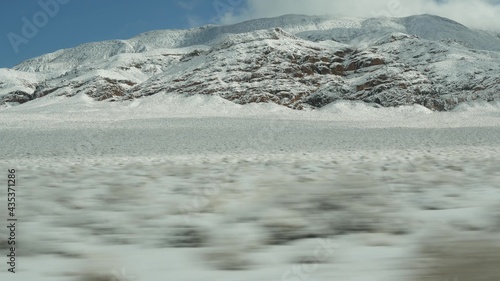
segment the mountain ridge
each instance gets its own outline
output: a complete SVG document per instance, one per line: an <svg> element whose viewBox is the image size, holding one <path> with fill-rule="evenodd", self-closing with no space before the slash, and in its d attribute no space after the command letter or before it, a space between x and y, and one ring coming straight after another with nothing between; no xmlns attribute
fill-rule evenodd
<svg viewBox="0 0 500 281"><path fill-rule="evenodd" d="M437 16L421 15L399 18L340 18L329 16L284 15L280 17L254 20L225 26L207 26L183 30L164 30L147 32L126 40L113 40L84 44L73 48L60 50L25 61L11 69L0 69L0 106L19 104L48 95L70 96L83 93L97 100L117 101L137 98L162 92L217 95L238 103L261 102L273 102L296 109L317 108L339 99L363 101L388 106L419 104L435 110L448 110L462 102L472 100L496 100L500 92L499 83L494 74L499 74L500 50L500 37L487 32L472 30L457 22Z"/></svg>

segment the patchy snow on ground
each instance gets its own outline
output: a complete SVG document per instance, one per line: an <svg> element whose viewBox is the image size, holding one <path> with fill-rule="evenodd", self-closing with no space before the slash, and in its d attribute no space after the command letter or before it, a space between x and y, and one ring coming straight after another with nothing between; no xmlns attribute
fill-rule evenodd
<svg viewBox="0 0 500 281"><path fill-rule="evenodd" d="M499 103L463 104L453 112L435 113L421 107L380 108L364 103L338 102L316 111L296 111L270 104L237 105L217 97L199 96L185 97L162 94L132 101L116 103L96 102L84 96L43 99L0 110L0 175L6 180L8 169L16 168L18 228L16 276L6 271L8 228L0 227L1 280L41 281L158 280L426 280L499 280L498 264L500 256L497 246L500 228L500 109ZM7 220L6 200L2 200L5 205L0 215L3 225ZM0 198L7 198L7 184L0 189ZM475 267L490 274L476 275Z"/></svg>

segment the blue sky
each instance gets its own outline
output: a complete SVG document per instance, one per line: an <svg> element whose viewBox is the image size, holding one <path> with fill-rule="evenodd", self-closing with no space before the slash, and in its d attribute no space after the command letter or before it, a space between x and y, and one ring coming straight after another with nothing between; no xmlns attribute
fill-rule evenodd
<svg viewBox="0 0 500 281"><path fill-rule="evenodd" d="M318 0L0 0L0 67L11 67L27 59L64 48L70 48L83 43L115 39L127 39L146 31L162 29L179 29L214 23L218 24L231 23L255 18L270 17L286 14L306 14L313 15L334 14L347 16L366 17L386 16L397 17L427 13L443 16L460 22L470 27L500 31L500 0Z"/></svg>
<svg viewBox="0 0 500 281"><path fill-rule="evenodd" d="M222 13L230 12L231 4L236 0L225 0L224 5L213 6L224 2L200 0L177 1L172 0L22 0L0 0L0 67L11 67L27 59L63 48L73 47L83 43L113 39L126 39L150 30L165 29L187 28L197 25L202 25L218 21L218 17ZM26 19L38 29L35 33L32 29L25 28L26 34L34 37L28 38L23 35L23 26L28 25L22 18ZM57 3L58 9L52 4L45 10L39 3L40 1L44 3ZM46 10L56 11L52 16ZM48 20L45 19L42 13L46 15ZM39 27L34 23L38 23Z"/></svg>

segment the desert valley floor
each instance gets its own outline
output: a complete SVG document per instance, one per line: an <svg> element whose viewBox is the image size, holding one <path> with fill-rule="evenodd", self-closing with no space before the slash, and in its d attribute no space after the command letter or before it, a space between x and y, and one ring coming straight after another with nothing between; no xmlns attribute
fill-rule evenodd
<svg viewBox="0 0 500 281"><path fill-rule="evenodd" d="M6 179L8 169L16 168L18 227L18 273L13 277L7 273L5 261L1 263L0 279L29 281L168 280L182 281L201 280L334 280L369 281L432 280L499 280L500 245L500 103L474 103L461 105L451 112L433 112L422 107L378 108L360 103L338 102L314 111L296 111L269 104L237 105L219 98L203 96L186 97L159 94L133 101L114 103L96 102L85 96L47 98L0 110L0 175ZM0 233L2 259L6 260L8 230L2 226ZM7 185L0 189L0 198L7 198ZM7 214L6 209L0 213L1 222L6 223Z"/></svg>

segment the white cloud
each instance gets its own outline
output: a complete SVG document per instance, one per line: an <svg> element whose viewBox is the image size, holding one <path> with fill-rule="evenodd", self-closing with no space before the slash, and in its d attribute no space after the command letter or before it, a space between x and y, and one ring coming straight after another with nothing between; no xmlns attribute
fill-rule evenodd
<svg viewBox="0 0 500 281"><path fill-rule="evenodd" d="M344 16L365 17L387 16L394 17L400 17L419 14L432 14L445 17L452 19L472 28L476 28L494 30L500 30L500 0L442 0L438 1L434 0L247 0L245 8L238 10L238 14L227 14L219 20L222 23L231 23L255 18L272 17L287 14L296 14L319 15L331 14Z"/></svg>
<svg viewBox="0 0 500 281"><path fill-rule="evenodd" d="M188 22L189 27L193 28L194 27L198 27L204 25L205 21L200 17L196 15L192 14L190 14L186 16L187 24Z"/></svg>
<svg viewBox="0 0 500 281"><path fill-rule="evenodd" d="M181 1L176 1L176 5L185 10L189 10L188 11L195 9L199 4L199 0L183 0Z"/></svg>

